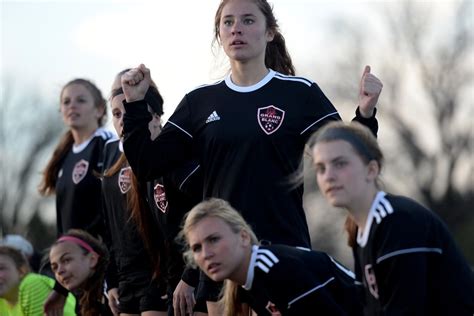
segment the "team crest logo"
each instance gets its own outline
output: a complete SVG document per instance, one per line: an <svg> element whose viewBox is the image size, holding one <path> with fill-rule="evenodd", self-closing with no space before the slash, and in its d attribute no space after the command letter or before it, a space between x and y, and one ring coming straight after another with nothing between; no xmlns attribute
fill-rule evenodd
<svg viewBox="0 0 474 316"><path fill-rule="evenodd" d="M268 301L266 308L272 316L282 316L281 312L278 309L275 305L275 304L270 301Z"/></svg>
<svg viewBox="0 0 474 316"><path fill-rule="evenodd" d="M365 266L365 277L367 284L367 286L371 294L377 299L379 298L378 289L377 283L374 270L371 264L369 264Z"/></svg>
<svg viewBox="0 0 474 316"><path fill-rule="evenodd" d="M124 194L128 192L130 190L131 186L131 167L125 167L120 170L118 178L118 183L121 193Z"/></svg>
<svg viewBox="0 0 474 316"><path fill-rule="evenodd" d="M284 119L285 111L282 110L272 105L260 108L259 108L257 112L257 119L260 126L265 133L269 135L275 132L281 126Z"/></svg>
<svg viewBox="0 0 474 316"><path fill-rule="evenodd" d="M164 213L166 213L168 203L165 192L164 187L164 186L158 183L158 184L155 185L154 190L154 197L155 203L159 210L163 212Z"/></svg>
<svg viewBox="0 0 474 316"><path fill-rule="evenodd" d="M73 169L72 174L72 179L74 184L78 184L79 182L83 180L86 175L88 170L89 162L83 159L80 160L80 161L76 163Z"/></svg>

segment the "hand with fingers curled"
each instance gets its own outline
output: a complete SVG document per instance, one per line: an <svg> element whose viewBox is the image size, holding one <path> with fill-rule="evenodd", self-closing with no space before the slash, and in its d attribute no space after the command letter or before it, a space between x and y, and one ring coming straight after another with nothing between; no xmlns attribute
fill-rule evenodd
<svg viewBox="0 0 474 316"><path fill-rule="evenodd" d="M194 295L194 288L182 280L180 280L173 294L173 305L175 316L179 316L192 315L194 306L196 303Z"/></svg>
<svg viewBox="0 0 474 316"><path fill-rule="evenodd" d="M359 94L359 109L362 116L368 118L372 116L383 86L381 80L371 73L371 67L367 65L364 70L360 81Z"/></svg>
<svg viewBox="0 0 474 316"><path fill-rule="evenodd" d="M141 64L137 67L131 69L122 75L121 80L122 88L125 96L126 102L130 103L136 101L143 100L148 89L151 83L151 79L150 70L143 64Z"/></svg>
<svg viewBox="0 0 474 316"><path fill-rule="evenodd" d="M119 305L119 300L118 289L116 288L112 288L107 292L108 296L108 303L113 315L118 315L120 314Z"/></svg>

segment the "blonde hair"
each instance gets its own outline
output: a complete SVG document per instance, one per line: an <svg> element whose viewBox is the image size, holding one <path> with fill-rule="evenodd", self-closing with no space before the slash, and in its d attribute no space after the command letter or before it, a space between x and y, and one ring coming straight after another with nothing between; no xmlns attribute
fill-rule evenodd
<svg viewBox="0 0 474 316"><path fill-rule="evenodd" d="M228 225L235 234L245 231L249 236L252 244L258 244L258 239L248 223L244 219L239 212L232 207L227 201L216 198L212 198L198 204L194 207L185 215L183 227L177 238L180 242L184 242L186 250L183 255L187 264L195 266L191 250L188 243L187 236L196 224L205 218L212 217L220 219ZM224 309L224 315L230 316L245 315L238 290L240 286L231 280L225 280L221 295L220 303Z"/></svg>

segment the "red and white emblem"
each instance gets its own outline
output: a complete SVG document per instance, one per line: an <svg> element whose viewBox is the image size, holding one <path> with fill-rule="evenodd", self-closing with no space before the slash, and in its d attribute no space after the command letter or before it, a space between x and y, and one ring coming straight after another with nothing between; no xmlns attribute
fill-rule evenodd
<svg viewBox="0 0 474 316"><path fill-rule="evenodd" d="M265 133L269 135L273 133L278 130L278 129L282 124L286 112L270 104L270 106L259 108L257 112L257 120L260 126Z"/></svg>
<svg viewBox="0 0 474 316"><path fill-rule="evenodd" d="M281 312L278 309L275 304L270 301L268 301L266 308L270 313L273 316L282 316Z"/></svg>
<svg viewBox="0 0 474 316"><path fill-rule="evenodd" d="M165 192L164 187L164 186L158 183L158 184L155 185L154 190L154 197L155 203L159 210L160 210L164 213L166 213L167 209L168 203Z"/></svg>
<svg viewBox="0 0 474 316"><path fill-rule="evenodd" d="M79 182L83 180L87 173L89 165L89 162L83 159L80 160L80 161L76 163L73 169L72 174L72 179L74 184L78 184Z"/></svg>
<svg viewBox="0 0 474 316"><path fill-rule="evenodd" d="M120 190L122 194L125 194L130 190L131 186L131 167L125 167L120 170L118 178L118 183Z"/></svg>
<svg viewBox="0 0 474 316"><path fill-rule="evenodd" d="M365 277L367 284L367 286L371 294L377 299L379 298L378 288L375 273L373 268L371 264L367 264L365 267Z"/></svg>

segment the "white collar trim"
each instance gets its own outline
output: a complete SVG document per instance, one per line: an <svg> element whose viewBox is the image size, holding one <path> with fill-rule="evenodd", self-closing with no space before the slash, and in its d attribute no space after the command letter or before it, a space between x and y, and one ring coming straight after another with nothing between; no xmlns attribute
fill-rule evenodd
<svg viewBox="0 0 474 316"><path fill-rule="evenodd" d="M239 86L232 82L231 75L231 74L227 75L226 79L225 77L225 82L228 87L232 90L239 92L246 93L255 91L259 89L265 85L274 77L276 72L274 70L270 69L267 75L261 80L257 83L253 85L249 86Z"/></svg>

